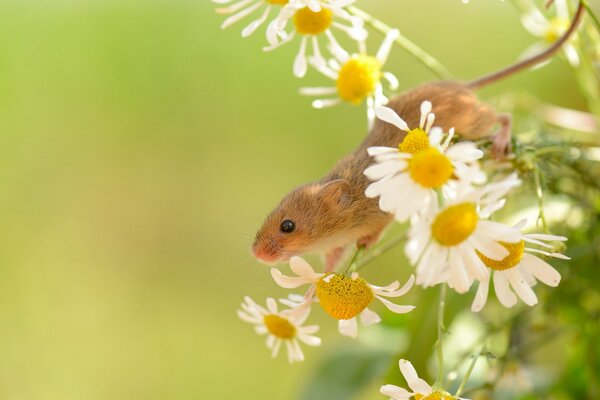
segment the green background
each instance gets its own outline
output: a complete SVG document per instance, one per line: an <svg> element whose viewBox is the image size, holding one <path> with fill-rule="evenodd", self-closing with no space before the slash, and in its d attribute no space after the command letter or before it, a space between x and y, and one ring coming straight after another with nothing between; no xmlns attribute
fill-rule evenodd
<svg viewBox="0 0 600 400"><path fill-rule="evenodd" d="M317 311L311 319L322 324L323 347L306 349L307 363L289 366L283 356L272 361L260 337L234 313L245 294L258 299L286 294L273 284L267 268L253 260L248 248L261 221L291 187L320 177L340 157L357 145L367 132L363 108L346 105L326 110L311 110L310 100L297 95L297 88L328 83L313 71L302 81L292 76L292 62L298 43L264 54L264 27L247 40L239 37L244 21L223 31L219 27L224 17L214 13L215 5L205 0L53 0L1 1L0 6L0 377L0 398L7 400L122 399L291 399L304 386L322 357L354 342L338 336L333 322ZM459 0L376 0L356 4L394 26L446 64L460 80L473 78L513 62L535 39L521 26L516 9L506 1L474 0L467 7ZM527 72L481 92L483 99L517 87L556 105L582 109L584 104L566 62L558 59L543 69ZM401 49L395 48L387 65L405 89L435 78ZM411 273L397 250L366 273L382 284L393 277L404 279ZM363 398L377 399L380 381L372 381ZM374 51L382 38L373 31L368 46ZM417 301L418 290L406 300Z"/></svg>

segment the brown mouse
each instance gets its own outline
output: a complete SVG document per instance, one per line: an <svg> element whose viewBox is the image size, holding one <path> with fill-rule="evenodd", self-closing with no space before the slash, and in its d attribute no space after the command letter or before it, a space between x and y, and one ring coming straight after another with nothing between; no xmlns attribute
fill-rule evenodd
<svg viewBox="0 0 600 400"><path fill-rule="evenodd" d="M394 126L377 119L369 134L358 148L338 162L328 174L319 181L300 186L287 195L267 218L256 235L252 251L259 261L270 263L286 261L291 257L305 253L317 253L325 256L326 270L332 270L348 247L353 245L368 247L377 241L385 228L392 220L392 215L380 210L377 199L367 198L364 193L369 182L362 172L372 163L372 159L367 153L367 148L373 146L397 147L406 134ZM446 132L453 127L462 138L473 140L494 135L492 131L495 125L500 125L493 142L492 155L498 157L509 149L511 121L509 116L496 113L493 108L480 102L474 94L474 90L538 63L550 57L567 41L579 23L584 7L581 1L569 28L562 37L546 50L541 53L502 70L466 84L455 82L436 82L423 85L394 97L387 105L406 121L409 126L418 126L420 117L419 106L425 99L431 102L436 116L435 125L441 127Z"/></svg>

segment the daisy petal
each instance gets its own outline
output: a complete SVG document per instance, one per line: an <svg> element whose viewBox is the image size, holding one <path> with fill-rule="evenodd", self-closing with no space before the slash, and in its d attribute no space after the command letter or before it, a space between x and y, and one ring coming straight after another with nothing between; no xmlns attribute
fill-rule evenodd
<svg viewBox="0 0 600 400"><path fill-rule="evenodd" d="M377 117L381 120L385 122L389 123L395 126L399 129L405 131L409 130L408 126L404 120L392 109L384 106L380 106L375 108L375 112Z"/></svg>

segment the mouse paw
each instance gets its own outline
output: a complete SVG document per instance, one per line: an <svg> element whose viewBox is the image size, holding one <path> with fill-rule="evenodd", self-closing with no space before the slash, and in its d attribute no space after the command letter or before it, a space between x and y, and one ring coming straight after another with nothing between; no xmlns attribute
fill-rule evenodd
<svg viewBox="0 0 600 400"><path fill-rule="evenodd" d="M490 149L490 153L493 159L498 160L504 160L510 154L511 150L511 144L510 139L499 135L494 138L492 145Z"/></svg>
<svg viewBox="0 0 600 400"><path fill-rule="evenodd" d="M356 244L357 248L363 247L367 249L371 247L378 242L381 236L381 231L376 233L365 236L362 237L358 239Z"/></svg>
<svg viewBox="0 0 600 400"><path fill-rule="evenodd" d="M338 247L328 252L325 256L325 273L332 272L338 264L343 256L345 251L345 247Z"/></svg>

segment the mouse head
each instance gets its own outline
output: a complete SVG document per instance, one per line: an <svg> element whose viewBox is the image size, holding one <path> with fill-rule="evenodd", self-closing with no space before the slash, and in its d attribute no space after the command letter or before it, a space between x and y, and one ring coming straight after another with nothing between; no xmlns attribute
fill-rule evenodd
<svg viewBox="0 0 600 400"><path fill-rule="evenodd" d="M352 213L351 206L353 200L350 184L345 180L339 179L330 182L309 184L295 189L285 197L274 211L269 215L256 235L252 251L255 257L260 261L267 263L272 263L289 260L290 257L311 251L316 251L325 244L326 239L346 229L351 222Z"/></svg>

